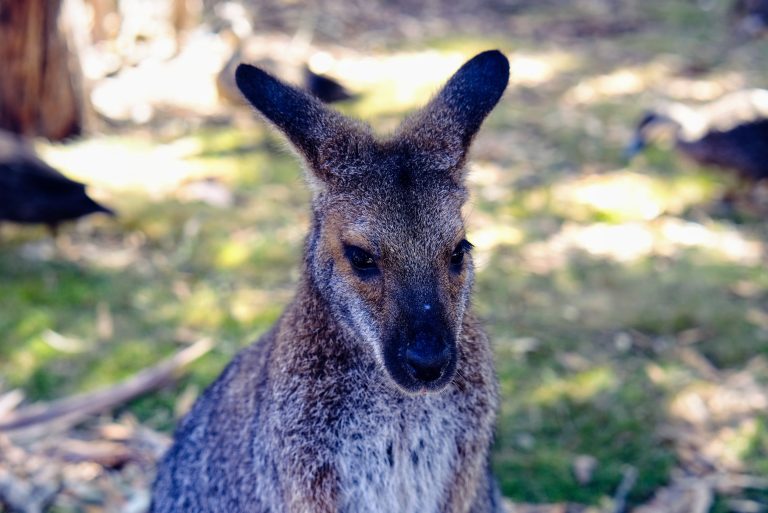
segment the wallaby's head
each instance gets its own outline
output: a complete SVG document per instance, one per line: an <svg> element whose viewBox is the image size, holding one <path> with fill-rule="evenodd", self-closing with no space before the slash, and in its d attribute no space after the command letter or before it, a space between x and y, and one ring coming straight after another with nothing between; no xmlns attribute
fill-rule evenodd
<svg viewBox="0 0 768 513"><path fill-rule="evenodd" d="M425 108L404 122L392 138L376 139L366 125L348 119L300 90L284 84L256 67L240 65L236 73L237 84L245 96L264 116L282 131L304 159L313 193L313 224L307 244L307 269L338 321L372 353L396 385L409 393L442 389L455 375L461 328L473 280L471 244L466 240L461 208L468 196L464 184L466 154L470 144L482 122L500 98L509 80L509 61L497 50L481 53L463 65Z"/></svg>

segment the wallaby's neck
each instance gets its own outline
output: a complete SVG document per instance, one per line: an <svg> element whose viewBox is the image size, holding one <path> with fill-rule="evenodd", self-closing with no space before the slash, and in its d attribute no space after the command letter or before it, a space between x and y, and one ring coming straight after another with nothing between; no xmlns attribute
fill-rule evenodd
<svg viewBox="0 0 768 513"><path fill-rule="evenodd" d="M305 243L300 273L300 277L294 298L283 317L283 324L295 332L297 327L300 334L312 334L311 338L325 337L329 344L351 347L354 339L336 318L326 293L324 293L322 284L318 282L315 259L320 230L320 222L316 213L312 213L310 230Z"/></svg>

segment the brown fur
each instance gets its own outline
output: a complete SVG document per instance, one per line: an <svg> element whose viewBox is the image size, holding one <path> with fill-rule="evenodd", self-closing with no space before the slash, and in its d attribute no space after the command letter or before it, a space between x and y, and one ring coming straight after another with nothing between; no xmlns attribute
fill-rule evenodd
<svg viewBox="0 0 768 513"><path fill-rule="evenodd" d="M367 127L344 118L313 99L252 67L238 68L238 86L262 114L285 133L308 164L308 176L314 192L312 222L296 297L270 332L239 354L197 403L178 429L175 443L161 465L153 494L152 512L351 512L487 513L499 510L498 494L487 467L497 402L497 387L488 340L468 308L473 271L460 210L467 196L463 183L465 154L480 123L499 99L508 79L508 62L499 52L486 52L467 62L423 112L408 120L390 140L378 141Z"/></svg>

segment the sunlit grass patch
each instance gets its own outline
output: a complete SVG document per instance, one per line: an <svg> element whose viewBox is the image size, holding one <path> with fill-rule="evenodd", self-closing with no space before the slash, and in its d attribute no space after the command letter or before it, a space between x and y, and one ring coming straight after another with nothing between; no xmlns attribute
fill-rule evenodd
<svg viewBox="0 0 768 513"><path fill-rule="evenodd" d="M681 215L690 207L713 199L715 187L705 176L692 174L667 179L651 174L646 174L625 170L619 170L603 174L582 176L560 181L553 187L552 194L553 210L574 219L615 222L631 220L652 220L665 213Z"/></svg>
<svg viewBox="0 0 768 513"><path fill-rule="evenodd" d="M549 375L543 375L541 384L531 392L530 401L534 404L546 406L565 399L580 402L587 400L603 391L616 387L618 381L611 368L604 367L594 367L565 378Z"/></svg>
<svg viewBox="0 0 768 513"><path fill-rule="evenodd" d="M215 350L194 364L185 382L205 387L239 348L248 343L272 324L289 298L288 292L299 257L308 193L301 184L301 168L292 156L261 128L249 133L239 130L204 130L174 143L176 162L171 170L164 168L164 152L151 150L146 140L128 138L107 141L103 148L117 148L115 166L96 169L97 161L72 176L101 184L121 215L115 220L98 224L85 219L77 228L68 226L57 245L11 237L0 251L4 295L0 298L0 325L5 335L0 343L0 370L4 387L23 387L30 399L48 399L109 385L149 366L197 338L206 336L218 341ZM187 182L213 176L215 185L233 190L234 203L229 209L177 194ZM163 392L134 404L139 417L164 428L171 427L175 399L173 393ZM95 143L50 150L60 166L70 172L99 146ZM98 316L99 307L109 310L111 328L107 338L101 338ZM50 342L59 340L76 340L84 349L68 353ZM46 247L36 260L25 261L24 246ZM140 174L121 175L129 164L139 166ZM249 294L247 290L270 290L269 296ZM120 162L129 151L132 160Z"/></svg>

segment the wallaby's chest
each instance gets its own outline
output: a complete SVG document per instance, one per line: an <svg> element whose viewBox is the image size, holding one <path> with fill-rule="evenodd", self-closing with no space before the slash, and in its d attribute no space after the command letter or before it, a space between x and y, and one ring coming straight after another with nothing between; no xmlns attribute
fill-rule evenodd
<svg viewBox="0 0 768 513"><path fill-rule="evenodd" d="M457 472L458 442L464 432L473 428L471 419L463 418L447 396L411 397L392 402L379 400L366 403L365 398L358 399L364 407L356 409L345 421L340 433L336 463L342 494L340 512L366 512L439 513L445 493Z"/></svg>

